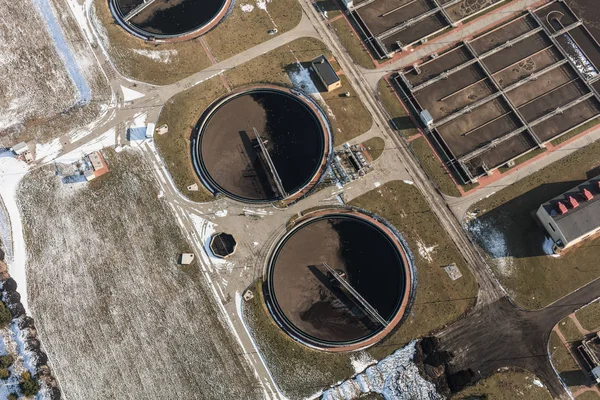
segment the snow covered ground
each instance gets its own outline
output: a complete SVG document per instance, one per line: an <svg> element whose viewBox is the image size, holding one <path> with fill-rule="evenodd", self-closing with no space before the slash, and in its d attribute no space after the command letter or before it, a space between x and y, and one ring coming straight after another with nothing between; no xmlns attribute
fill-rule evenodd
<svg viewBox="0 0 600 400"><path fill-rule="evenodd" d="M416 341L413 341L403 348L398 350L375 365L370 366L363 372L350 379L339 384L323 393L322 400L349 400L358 399L362 393L379 393L387 400L412 400L417 399L442 400L443 396L438 393L434 385L422 377L413 359L415 352Z"/></svg>
<svg viewBox="0 0 600 400"><path fill-rule="evenodd" d="M25 266L27 257L23 232L23 228L19 209L17 205L16 192L18 184L28 171L28 167L25 162L15 159L12 152L6 151L0 154L0 196L10 220L10 235L3 235L3 240L5 236L10 238L11 242L3 242L6 249L6 259L11 277L17 282L22 303L26 310L28 310L27 294L26 287L26 270Z"/></svg>
<svg viewBox="0 0 600 400"><path fill-rule="evenodd" d="M105 153L111 171L98 180L77 189L61 183L51 166L34 170L22 180L19 195L29 258L27 269L36 272L28 277L29 305L43 343L67 398L104 399L175 398L230 399L263 398L263 392L244 361L244 354L228 331L215 300L198 267L181 269L176 263L179 253L190 250L166 202L159 197L154 179L138 150L124 150L117 154L111 151Z"/></svg>

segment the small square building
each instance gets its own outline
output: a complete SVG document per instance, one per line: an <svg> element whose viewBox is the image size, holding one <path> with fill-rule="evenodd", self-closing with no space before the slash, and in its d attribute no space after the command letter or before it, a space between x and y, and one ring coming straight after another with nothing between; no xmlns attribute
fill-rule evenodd
<svg viewBox="0 0 600 400"><path fill-rule="evenodd" d="M555 243L555 252L571 247L600 232L600 176L597 176L550 200L540 206L536 214L538 219Z"/></svg>
<svg viewBox="0 0 600 400"><path fill-rule="evenodd" d="M311 61L312 68L318 77L321 82L329 92L341 87L341 80L325 56L321 55Z"/></svg>

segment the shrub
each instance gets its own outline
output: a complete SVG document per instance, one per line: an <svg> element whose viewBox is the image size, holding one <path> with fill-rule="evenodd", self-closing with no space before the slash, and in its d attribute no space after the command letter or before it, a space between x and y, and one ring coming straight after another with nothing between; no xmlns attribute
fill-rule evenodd
<svg viewBox="0 0 600 400"><path fill-rule="evenodd" d="M0 379L2 379L4 380L9 378L10 377L10 373L8 369L6 368L0 368Z"/></svg>
<svg viewBox="0 0 600 400"><path fill-rule="evenodd" d="M0 356L0 368L5 369L9 367L13 364L14 360L13 356L11 355L2 355L4 356Z"/></svg>
<svg viewBox="0 0 600 400"><path fill-rule="evenodd" d="M39 390L39 385L36 379L32 377L29 372L23 372L21 375L21 380L19 386L21 391L24 396L33 396L37 394Z"/></svg>
<svg viewBox="0 0 600 400"><path fill-rule="evenodd" d="M4 327L8 325L12 320L12 315L10 311L3 302L0 302L0 327Z"/></svg>
<svg viewBox="0 0 600 400"><path fill-rule="evenodd" d="M17 393L12 393L8 395L7 400L18 400L18 396L19 397Z"/></svg>

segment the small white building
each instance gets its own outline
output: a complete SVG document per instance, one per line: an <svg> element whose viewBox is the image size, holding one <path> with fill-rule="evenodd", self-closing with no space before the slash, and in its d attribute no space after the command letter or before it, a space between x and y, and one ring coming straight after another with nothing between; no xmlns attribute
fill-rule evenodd
<svg viewBox="0 0 600 400"><path fill-rule="evenodd" d="M154 137L155 129L155 124L153 123L149 123L146 128L145 138L152 138Z"/></svg>
<svg viewBox="0 0 600 400"><path fill-rule="evenodd" d="M28 146L25 142L21 142L12 147L12 151L17 155L22 155L27 152L29 151Z"/></svg>
<svg viewBox="0 0 600 400"><path fill-rule="evenodd" d="M555 252L572 246L600 232L600 176L597 176L541 205L536 214L538 219L555 243Z"/></svg>
<svg viewBox="0 0 600 400"><path fill-rule="evenodd" d="M432 126L434 121L433 118L428 110L422 110L419 115L422 122L425 126L427 129L431 129Z"/></svg>
<svg viewBox="0 0 600 400"><path fill-rule="evenodd" d="M598 366L593 369L592 369L591 373L592 377L595 381L596 383L600 383L600 366Z"/></svg>
<svg viewBox="0 0 600 400"><path fill-rule="evenodd" d="M188 265L192 263L195 257L196 256L192 253L182 253L180 257L180 264L183 265Z"/></svg>

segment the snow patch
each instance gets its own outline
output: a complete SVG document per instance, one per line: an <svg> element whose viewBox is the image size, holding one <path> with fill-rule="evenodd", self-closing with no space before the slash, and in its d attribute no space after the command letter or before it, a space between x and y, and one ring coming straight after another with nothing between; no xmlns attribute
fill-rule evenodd
<svg viewBox="0 0 600 400"><path fill-rule="evenodd" d="M115 135L116 137L116 131L114 127L101 135L80 147L68 153L56 158L56 161L63 163L73 163L79 160L85 156L95 151L101 150L107 147L115 146L116 142Z"/></svg>
<svg viewBox="0 0 600 400"><path fill-rule="evenodd" d="M176 57L178 53L176 49L160 50L154 50L136 49L132 49L135 53L148 58L154 61L157 61L163 63L169 63Z"/></svg>
<svg viewBox="0 0 600 400"><path fill-rule="evenodd" d="M410 185L414 185L414 182L410 180L403 180L403 183Z"/></svg>
<svg viewBox="0 0 600 400"><path fill-rule="evenodd" d="M220 210L215 212L215 216L220 217L226 217L228 213L228 211L226 210Z"/></svg>
<svg viewBox="0 0 600 400"><path fill-rule="evenodd" d="M481 244L484 249L489 255L497 268L498 272L504 276L511 276L514 270L513 258L509 253L505 238L501 231L497 230L493 223L487 219L484 223L481 219L474 219L468 223L467 227L476 240Z"/></svg>
<svg viewBox="0 0 600 400"><path fill-rule="evenodd" d="M357 374L362 372L368 367L376 363L376 360L372 357L365 351L362 351L357 353L353 353L350 358L351 363L354 369Z"/></svg>
<svg viewBox="0 0 600 400"><path fill-rule="evenodd" d="M363 372L351 379L345 381L338 385L327 390L323 393L322 400L344 400L357 399L362 393L379 393L387 400L410 400L417 399L442 400L443 398L436 390L435 386L420 375L419 370L413 360L415 353L416 341L412 341L408 345L385 358L375 365L370 366Z"/></svg>
<svg viewBox="0 0 600 400"><path fill-rule="evenodd" d="M213 235L216 231L216 227L217 225L210 221L195 214L190 214L190 217L202 244L204 250L200 255L205 266L209 267L213 266L218 270L225 270L231 273L235 264L215 256L210 249L210 241Z"/></svg>
<svg viewBox="0 0 600 400"><path fill-rule="evenodd" d="M544 386L541 381L537 379L533 379L533 384L534 384L539 387L541 388L545 387Z"/></svg>
<svg viewBox="0 0 600 400"><path fill-rule="evenodd" d="M59 154L62 147L60 142L60 138L57 138L46 144L36 144L35 149L35 159L44 162L54 159Z"/></svg>
<svg viewBox="0 0 600 400"><path fill-rule="evenodd" d="M253 11L254 10L254 6L250 4L240 4L240 9L241 7L242 12L249 13Z"/></svg>
<svg viewBox="0 0 600 400"><path fill-rule="evenodd" d="M310 70L302 66L299 61L296 62L296 68L289 71L288 74L293 86L300 89L309 95L316 100L322 105L324 106L328 116L333 119L336 119L335 115L329 106L325 102L323 98L314 84L310 74Z"/></svg>
<svg viewBox="0 0 600 400"><path fill-rule="evenodd" d="M19 209L17 205L16 190L20 181L28 171L28 167L26 163L15 158L11 152L6 151L0 154L0 195L10 219L11 226L12 248L12 252L8 253L6 259L9 273L13 279L17 282L18 290L21 296L21 302L28 312L27 290L25 264L27 258L21 218Z"/></svg>

